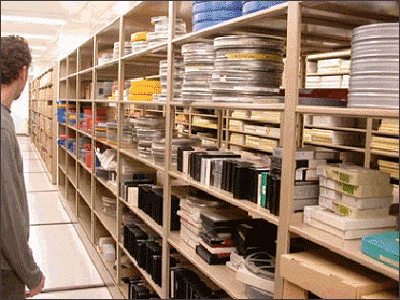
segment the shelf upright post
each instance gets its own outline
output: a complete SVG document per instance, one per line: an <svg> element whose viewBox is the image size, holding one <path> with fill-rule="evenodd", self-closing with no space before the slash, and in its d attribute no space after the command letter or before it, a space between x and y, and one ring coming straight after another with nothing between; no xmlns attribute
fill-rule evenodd
<svg viewBox="0 0 400 300"><path fill-rule="evenodd" d="M368 117L367 119L366 130L365 151L366 149L364 160L364 167L366 168L370 168L371 157L371 153L372 135L373 119L372 117Z"/></svg>
<svg viewBox="0 0 400 300"><path fill-rule="evenodd" d="M121 278L121 262L122 250L119 246L120 239L120 232L119 228L122 221L121 204L119 199L120 195L120 184L121 162L120 154L122 138L123 129L122 125L122 121L124 117L123 114L122 104L124 87L124 62L120 59L123 55L125 46L124 16L121 16L119 20L119 41L120 45L119 49L118 70L118 80L117 117L117 126L118 130L117 141L117 178L116 176L117 184L117 215L116 219L117 237L117 284L120 284Z"/></svg>
<svg viewBox="0 0 400 300"><path fill-rule="evenodd" d="M286 77L285 99L283 121L283 127L280 128L286 133L282 143L283 149L281 189L280 200L279 223L277 241L275 284L275 299L282 299L283 293L283 278L279 275L280 265L280 255L288 253L290 243L289 226L293 208L294 190L295 167L296 133L296 107L298 103L300 43L301 35L301 18L300 5L299 1L288 1L287 28Z"/></svg>
<svg viewBox="0 0 400 300"><path fill-rule="evenodd" d="M175 25L176 5L176 1L169 1L168 14L168 38L167 61L167 90L166 113L166 132L165 145L166 143L165 152L165 172L163 188L163 220L162 253L162 298L166 299L169 298L170 284L170 249L168 241L170 233L171 199L171 184L172 178L169 173L171 169L172 136L174 127L174 113L171 105L171 101L173 98L174 90L173 86L174 54L174 46L172 42L175 36Z"/></svg>
<svg viewBox="0 0 400 300"><path fill-rule="evenodd" d="M95 171L96 151L95 144L96 146L95 139L95 130L96 110L95 97L96 93L95 91L97 86L96 82L97 82L97 71L95 67L98 63L98 36L96 33L94 36L94 50L93 65L94 67L92 71L92 87L91 91L92 109L91 139L92 143L92 159L91 182L91 241L94 245L95 239L95 222L94 205L95 199L94 201L95 193L95 179L94 175Z"/></svg>

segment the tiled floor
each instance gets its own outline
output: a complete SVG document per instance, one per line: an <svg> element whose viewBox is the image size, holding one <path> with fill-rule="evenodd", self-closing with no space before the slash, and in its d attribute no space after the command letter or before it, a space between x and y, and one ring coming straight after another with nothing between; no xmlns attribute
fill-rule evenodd
<svg viewBox="0 0 400 300"><path fill-rule="evenodd" d="M74 227L76 220L71 218L64 209L60 199L61 195L56 185L51 184L36 150L28 137L17 137L24 162L24 173L28 197L28 202L30 214L30 238L29 243L36 261L46 277L45 287L42 293L32 299L112 299L111 295L95 265L92 261L83 243Z"/></svg>

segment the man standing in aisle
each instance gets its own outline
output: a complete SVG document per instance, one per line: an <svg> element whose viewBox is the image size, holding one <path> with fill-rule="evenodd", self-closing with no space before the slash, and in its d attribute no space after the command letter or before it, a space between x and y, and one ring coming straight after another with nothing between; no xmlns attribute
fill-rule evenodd
<svg viewBox="0 0 400 300"><path fill-rule="evenodd" d="M39 294L44 287L45 277L34 260L31 249L28 243L29 235L29 216L26 191L23 170L23 163L16 136L14 123L10 113L11 103L19 98L27 82L28 70L31 60L30 50L27 43L23 38L15 36L1 37L1 299L23 299ZM29 287L29 292L25 293L25 286Z"/></svg>

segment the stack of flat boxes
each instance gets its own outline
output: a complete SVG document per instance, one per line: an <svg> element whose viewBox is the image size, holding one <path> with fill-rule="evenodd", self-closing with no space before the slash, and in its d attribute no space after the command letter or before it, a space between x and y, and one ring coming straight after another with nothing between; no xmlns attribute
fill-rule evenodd
<svg viewBox="0 0 400 300"><path fill-rule="evenodd" d="M389 215L389 208L392 201L392 188L390 184L390 175L381 171L369 169L353 165L343 164L328 164L317 167L317 173L319 177L320 188L319 205L306 207L304 209L304 223L331 233L343 239L355 239L372 234L380 232L396 230L398 226L396 217Z"/></svg>

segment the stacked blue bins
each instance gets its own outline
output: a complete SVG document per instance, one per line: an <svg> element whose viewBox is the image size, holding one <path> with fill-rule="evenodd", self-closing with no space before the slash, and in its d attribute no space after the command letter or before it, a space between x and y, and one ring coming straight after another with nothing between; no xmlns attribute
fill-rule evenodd
<svg viewBox="0 0 400 300"><path fill-rule="evenodd" d="M243 15L252 13L258 11L263 10L278 4L285 2L286 1L242 1L243 8L242 11Z"/></svg>
<svg viewBox="0 0 400 300"><path fill-rule="evenodd" d="M193 31L197 31L219 24L223 22L237 17L242 16L242 1L193 1L192 6L192 21Z"/></svg>
<svg viewBox="0 0 400 300"><path fill-rule="evenodd" d="M58 101L57 110L57 119L59 123L66 123L66 102L64 101Z"/></svg>

